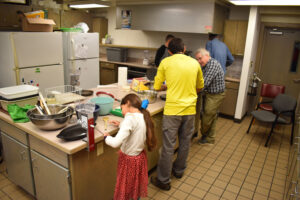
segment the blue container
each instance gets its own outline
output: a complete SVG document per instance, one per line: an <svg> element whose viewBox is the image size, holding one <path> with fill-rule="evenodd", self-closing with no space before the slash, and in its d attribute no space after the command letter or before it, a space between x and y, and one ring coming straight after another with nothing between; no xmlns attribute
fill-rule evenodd
<svg viewBox="0 0 300 200"><path fill-rule="evenodd" d="M102 96L101 97L97 97L90 99L90 102L94 103L99 106L100 106L100 110L99 114L103 116L104 115L105 115L109 114L113 107L114 99L110 97Z"/></svg>

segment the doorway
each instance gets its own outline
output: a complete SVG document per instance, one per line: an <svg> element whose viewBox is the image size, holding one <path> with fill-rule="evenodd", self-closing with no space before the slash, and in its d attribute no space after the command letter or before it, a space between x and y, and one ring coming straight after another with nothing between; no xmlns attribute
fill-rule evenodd
<svg viewBox="0 0 300 200"><path fill-rule="evenodd" d="M264 38L262 48L263 46L261 57L261 63L258 70L258 73L263 83L270 83L274 84L283 85L286 87L285 92L287 94L295 97L296 98L298 97L299 89L299 84L295 84L294 80L300 78L300 46L299 48L300 40L300 29L277 28L269 27L265 27L264 32Z"/></svg>

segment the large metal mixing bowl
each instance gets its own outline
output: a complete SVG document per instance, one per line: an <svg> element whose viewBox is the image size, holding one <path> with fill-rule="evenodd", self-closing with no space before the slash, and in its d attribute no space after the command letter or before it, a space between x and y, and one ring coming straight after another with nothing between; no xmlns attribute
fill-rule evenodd
<svg viewBox="0 0 300 200"><path fill-rule="evenodd" d="M138 92L138 96L142 99L140 100L148 99L149 103L150 104L154 103L157 99L157 93L158 95L157 91L151 90L146 90Z"/></svg>
<svg viewBox="0 0 300 200"><path fill-rule="evenodd" d="M28 117L34 125L36 125L39 129L46 130L56 130L65 127L68 123L72 116L75 110L71 107L62 105L48 105L50 112L54 114L48 115L40 115L37 109L35 108L28 111L27 114ZM57 114L60 110L65 109L63 108L68 107L67 110L59 114Z"/></svg>

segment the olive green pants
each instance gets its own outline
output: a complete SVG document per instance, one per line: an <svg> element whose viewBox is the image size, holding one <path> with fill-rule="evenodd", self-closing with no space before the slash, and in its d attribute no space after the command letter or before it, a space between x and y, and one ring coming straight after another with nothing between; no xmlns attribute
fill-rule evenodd
<svg viewBox="0 0 300 200"><path fill-rule="evenodd" d="M206 94L204 95L203 96L203 112L201 120L201 135L206 136L206 140L210 143L214 143L215 142L215 138L216 132L215 130L218 113L219 108L225 96L225 92L217 94L204 93Z"/></svg>

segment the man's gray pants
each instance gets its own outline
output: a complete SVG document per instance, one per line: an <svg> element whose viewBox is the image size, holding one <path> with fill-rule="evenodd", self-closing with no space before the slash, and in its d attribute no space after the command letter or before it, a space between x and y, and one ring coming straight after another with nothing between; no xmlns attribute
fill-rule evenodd
<svg viewBox="0 0 300 200"><path fill-rule="evenodd" d="M188 156L191 138L194 132L194 125L195 115L186 115L182 116L168 115L163 115L163 128L162 126L163 133L163 138L162 149L160 157L157 168L157 176L158 180L165 184L170 182L170 178L172 169L174 170L176 174L183 174L186 167L186 160ZM179 145L177 154L177 158L173 164L172 163L177 136L179 140Z"/></svg>

